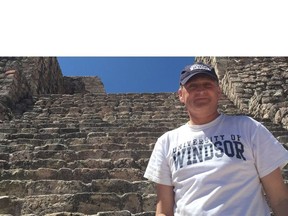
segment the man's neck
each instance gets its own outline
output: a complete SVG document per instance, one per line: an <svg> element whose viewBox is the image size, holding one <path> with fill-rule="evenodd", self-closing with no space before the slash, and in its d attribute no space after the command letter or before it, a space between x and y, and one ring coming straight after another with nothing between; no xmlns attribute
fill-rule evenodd
<svg viewBox="0 0 288 216"><path fill-rule="evenodd" d="M194 116L188 115L190 116L190 120L188 122L189 125L201 125L206 124L213 121L214 120L221 114L218 111L212 114L207 116L207 115L204 117Z"/></svg>

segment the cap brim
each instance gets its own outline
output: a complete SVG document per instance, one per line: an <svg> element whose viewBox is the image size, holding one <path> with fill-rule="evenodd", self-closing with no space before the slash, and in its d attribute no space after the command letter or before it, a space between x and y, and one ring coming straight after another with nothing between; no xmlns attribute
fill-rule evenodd
<svg viewBox="0 0 288 216"><path fill-rule="evenodd" d="M184 79L180 82L182 85L185 85L187 82L189 80L196 75L200 74L204 74L209 76L215 80L217 81L218 80L217 77L216 77L212 74L210 72L200 71L198 72L193 72L193 74L191 74Z"/></svg>

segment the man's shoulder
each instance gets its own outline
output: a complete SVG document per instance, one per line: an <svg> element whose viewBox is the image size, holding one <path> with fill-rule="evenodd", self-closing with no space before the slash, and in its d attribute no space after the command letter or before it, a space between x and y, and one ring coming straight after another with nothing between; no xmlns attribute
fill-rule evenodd
<svg viewBox="0 0 288 216"><path fill-rule="evenodd" d="M225 113L223 120L224 118L224 122L229 125L238 125L244 127L252 126L253 127L257 127L261 125L262 125L259 121L252 117L247 115L241 114L243 115L226 115Z"/></svg>
<svg viewBox="0 0 288 216"><path fill-rule="evenodd" d="M252 121L257 122L253 117L243 114L234 115L230 114L222 114L225 120L229 120L244 121Z"/></svg>

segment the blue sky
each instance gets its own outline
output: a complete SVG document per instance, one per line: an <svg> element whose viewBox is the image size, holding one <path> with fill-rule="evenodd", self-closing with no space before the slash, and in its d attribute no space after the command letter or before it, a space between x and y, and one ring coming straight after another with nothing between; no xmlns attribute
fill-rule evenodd
<svg viewBox="0 0 288 216"><path fill-rule="evenodd" d="M58 57L58 61L64 76L98 76L102 80L106 93L148 93L171 92L177 92L179 85L179 76L180 72L185 66L194 62L194 57Z"/></svg>

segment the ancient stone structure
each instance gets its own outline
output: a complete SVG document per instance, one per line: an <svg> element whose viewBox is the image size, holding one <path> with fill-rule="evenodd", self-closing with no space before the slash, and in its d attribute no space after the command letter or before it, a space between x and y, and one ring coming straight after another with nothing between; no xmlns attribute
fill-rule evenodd
<svg viewBox="0 0 288 216"><path fill-rule="evenodd" d="M107 94L99 77L64 77L59 66L56 58L40 57L0 57L0 215L22 215L79 216L86 215L109 216L153 216L156 198L153 184L142 177L155 142L162 133L186 122L188 118L183 106L178 100L176 93L134 94ZM219 106L220 111L230 114L245 114L253 116L263 123L283 144L288 146L288 112L287 108L288 66L288 58L266 57L233 58L229 57L197 57L196 59L213 64L219 76L224 93ZM287 168L282 173L288 182Z"/></svg>
<svg viewBox="0 0 288 216"><path fill-rule="evenodd" d="M20 104L25 105L19 101L30 99L33 95L46 94L58 94L91 93L105 93L103 84L98 77L63 77L60 67L56 58L44 58L22 57L0 57L0 84L1 82L0 91L0 120L7 120L12 118L12 109L16 109L16 111L21 112L23 108L19 107Z"/></svg>

